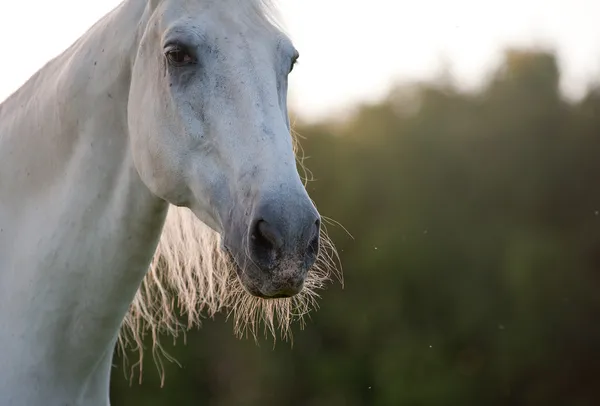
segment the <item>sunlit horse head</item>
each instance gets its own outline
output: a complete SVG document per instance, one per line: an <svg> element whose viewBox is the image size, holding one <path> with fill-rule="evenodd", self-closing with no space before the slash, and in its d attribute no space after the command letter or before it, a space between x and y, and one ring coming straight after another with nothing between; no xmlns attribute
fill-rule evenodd
<svg viewBox="0 0 600 406"><path fill-rule="evenodd" d="M141 345L145 332L150 332L156 345L161 332L176 334L199 323L202 313L210 315L224 308L234 315L236 333L255 332L259 324L287 336L289 323L309 310L332 269L335 251L323 231L322 220L305 189L298 171L286 102L289 76L300 54L277 23L272 5L262 0L125 0L62 54L50 62L0 106L0 348L6 351L1 356L0 391L18 404L54 404L104 404L114 343ZM42 383L34 390L25 388L23 383L35 376Z"/></svg>
<svg viewBox="0 0 600 406"><path fill-rule="evenodd" d="M141 179L152 193L175 206L188 208L210 231L190 216L177 220L181 212L171 214L154 263L159 267L162 254L168 273L184 270L188 264L192 265L188 274L177 273L174 283L186 285L195 281L179 279L191 275L219 279L234 270L237 278L225 285L215 299L229 299L234 292L238 293L233 305L247 304L269 308L284 304L283 310L288 312L293 301L265 302L244 297L236 284L253 297L265 299L290 298L302 292L308 279L307 295L321 280L321 275L310 274L319 255L321 220L303 185L297 169L287 110L288 78L300 54L275 22L271 4L259 0L154 0L153 12L141 37L133 66L128 105L128 127L134 163ZM185 232L193 223L195 228L190 234L202 238L196 247L186 245L185 235L180 240L172 235ZM212 299L212 291L187 296L180 288L184 302ZM206 259L216 254L213 262Z"/></svg>
<svg viewBox="0 0 600 406"><path fill-rule="evenodd" d="M176 206L187 207L203 222L223 237L223 247L233 258L240 281L250 294L263 298L291 297L301 291L309 270L316 261L319 245L320 216L308 196L296 168L286 107L287 79L299 54L289 40L267 22L256 2L230 1L167 0L159 2L141 38L133 68L128 106L129 133L135 166L142 180L152 193Z"/></svg>

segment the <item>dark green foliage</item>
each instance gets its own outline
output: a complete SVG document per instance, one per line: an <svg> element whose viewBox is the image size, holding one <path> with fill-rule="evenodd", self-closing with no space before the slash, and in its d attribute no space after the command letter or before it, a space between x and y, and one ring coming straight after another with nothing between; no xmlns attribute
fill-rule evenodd
<svg viewBox="0 0 600 406"><path fill-rule="evenodd" d="M479 94L464 94L447 84L428 84L398 88L381 104L361 107L348 122L297 127L315 180L307 185L322 214L341 222L355 238L351 240L340 228L328 226L341 254L345 273L345 289L333 284L323 295L321 306L303 332L296 329L294 346L262 340L259 347L251 340L235 340L230 322L207 321L202 329L189 335L187 344L168 349L184 366L167 365L166 387L161 390L149 358L144 383L130 388L121 368L114 370L113 405L193 405L230 406L247 405L334 406L383 405L458 405L588 406L600 404L600 145L600 92L591 90L583 101L570 105L559 95L559 71L553 55L540 52L511 51L485 88Z"/></svg>

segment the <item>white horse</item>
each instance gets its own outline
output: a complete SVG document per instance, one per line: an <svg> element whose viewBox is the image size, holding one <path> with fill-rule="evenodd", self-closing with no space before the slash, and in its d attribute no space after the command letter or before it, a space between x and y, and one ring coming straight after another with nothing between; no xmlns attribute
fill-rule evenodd
<svg viewBox="0 0 600 406"><path fill-rule="evenodd" d="M327 280L334 248L320 235L320 218L298 174L286 105L288 76L299 54L278 25L266 0L125 0L59 56L48 63L0 106L0 406L109 405L109 376L116 342L140 344L145 331L151 331L155 342L162 331L175 334L198 323L201 315L227 308L234 314L238 333L255 329L261 319L269 330L287 332L289 322L314 304L315 292ZM176 316L179 312L187 317L181 324Z"/></svg>

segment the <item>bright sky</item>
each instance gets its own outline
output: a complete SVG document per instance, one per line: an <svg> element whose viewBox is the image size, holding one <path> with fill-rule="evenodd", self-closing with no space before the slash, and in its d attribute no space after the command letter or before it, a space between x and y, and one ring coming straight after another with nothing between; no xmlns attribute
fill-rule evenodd
<svg viewBox="0 0 600 406"><path fill-rule="evenodd" d="M340 111L358 101L375 99L385 94L391 83L396 80L428 79L440 72L440 62L449 63L453 72L463 85L470 87L477 86L498 60L502 48L508 45L532 45L553 46L558 50L563 76L562 88L570 97L580 97L590 80L600 77L600 0L368 0L279 0L287 27L301 54L300 63L294 71L291 81L291 104L296 112L315 118ZM101 16L118 4L121 0L0 0L0 35L3 45L0 55L0 100L4 99L47 61L68 46Z"/></svg>

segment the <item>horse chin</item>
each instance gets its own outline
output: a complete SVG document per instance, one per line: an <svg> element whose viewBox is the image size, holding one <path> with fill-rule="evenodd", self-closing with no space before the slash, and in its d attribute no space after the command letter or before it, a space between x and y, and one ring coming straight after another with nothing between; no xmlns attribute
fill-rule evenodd
<svg viewBox="0 0 600 406"><path fill-rule="evenodd" d="M291 298L301 293L303 286L299 289L288 288L283 290L272 290L273 293L264 293L259 289L254 286L253 283L245 283L241 277L240 281L246 292L252 296L262 299L267 300L273 300Z"/></svg>
<svg viewBox="0 0 600 406"><path fill-rule="evenodd" d="M266 300L272 300L290 298L295 296L302 292L303 288L303 283L298 283L298 287L272 288L257 288L253 282L248 281L244 281L244 278L239 277L239 273L238 276L241 283L245 290L252 296Z"/></svg>

